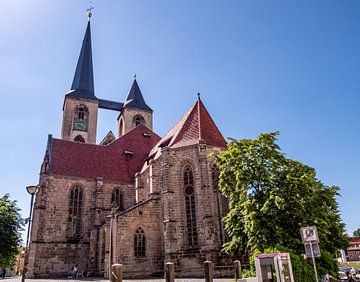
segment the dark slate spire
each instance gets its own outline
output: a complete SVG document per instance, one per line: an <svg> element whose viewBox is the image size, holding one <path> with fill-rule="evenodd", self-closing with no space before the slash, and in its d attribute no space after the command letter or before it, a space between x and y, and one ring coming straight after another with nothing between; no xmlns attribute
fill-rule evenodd
<svg viewBox="0 0 360 282"><path fill-rule="evenodd" d="M124 105L124 109L125 107L141 109L142 110L153 111L146 103L141 92L137 82L136 80L136 76L134 76L134 80L130 90L127 96Z"/></svg>
<svg viewBox="0 0 360 282"><path fill-rule="evenodd" d="M71 96L88 99L92 99L96 100L97 98L95 97L94 90L93 66L92 59L91 36L90 25L90 21L89 19L87 26L80 53L75 73L71 89L67 94Z"/></svg>

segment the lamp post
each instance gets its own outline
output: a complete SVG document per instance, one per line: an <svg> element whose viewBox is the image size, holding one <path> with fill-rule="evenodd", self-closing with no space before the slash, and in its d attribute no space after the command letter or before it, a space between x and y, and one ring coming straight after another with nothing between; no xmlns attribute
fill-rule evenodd
<svg viewBox="0 0 360 282"><path fill-rule="evenodd" d="M40 186L38 185L36 186L32 185L26 187L27 192L31 195L30 210L28 221L27 238L25 247L24 264L23 270L22 273L22 277L21 281L24 282L25 280L25 275L27 271L28 257L28 253L29 241L30 231L32 223L32 217L33 207L34 197L40 190Z"/></svg>

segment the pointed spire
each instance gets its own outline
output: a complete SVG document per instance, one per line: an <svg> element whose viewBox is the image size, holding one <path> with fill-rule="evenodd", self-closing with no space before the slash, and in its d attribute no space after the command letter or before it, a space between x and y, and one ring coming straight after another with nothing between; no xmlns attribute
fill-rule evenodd
<svg viewBox="0 0 360 282"><path fill-rule="evenodd" d="M134 75L134 80L130 90L125 100L124 107L135 108L143 110L151 111L152 112L153 111L146 103L139 87L136 79L136 75Z"/></svg>
<svg viewBox="0 0 360 282"><path fill-rule="evenodd" d="M90 20L89 19L87 26L80 53L75 73L71 89L67 94L71 96L88 99L92 99L96 100L97 98L95 97L94 90L93 66L92 59L91 36L90 24Z"/></svg>

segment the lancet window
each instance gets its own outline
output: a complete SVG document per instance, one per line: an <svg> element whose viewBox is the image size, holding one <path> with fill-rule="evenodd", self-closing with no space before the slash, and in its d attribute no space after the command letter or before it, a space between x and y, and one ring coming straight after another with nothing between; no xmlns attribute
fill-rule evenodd
<svg viewBox="0 0 360 282"><path fill-rule="evenodd" d="M146 255L146 241L145 234L144 230L140 227L136 230L134 238L134 256L137 257L145 257Z"/></svg>
<svg viewBox="0 0 360 282"><path fill-rule="evenodd" d="M112 193L111 202L111 203L115 203L117 207L119 210L123 210L124 209L123 202L123 193L119 188L115 188Z"/></svg>
<svg viewBox="0 0 360 282"><path fill-rule="evenodd" d="M69 199L69 211L67 229L67 237L71 239L80 239L81 223L82 204L83 200L83 192L82 188L78 185L76 185L70 190Z"/></svg>
<svg viewBox="0 0 360 282"><path fill-rule="evenodd" d="M194 187L193 170L188 164L184 169L183 174L183 181L185 198L186 218L187 231L188 245L191 247L197 246L198 242L197 234L196 221L196 211L195 202Z"/></svg>

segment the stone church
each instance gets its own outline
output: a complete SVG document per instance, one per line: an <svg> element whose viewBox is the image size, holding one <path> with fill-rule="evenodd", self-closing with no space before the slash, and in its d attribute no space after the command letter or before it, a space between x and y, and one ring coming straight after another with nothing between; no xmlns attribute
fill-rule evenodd
<svg viewBox="0 0 360 282"><path fill-rule="evenodd" d="M228 211L228 202L219 194L217 186L218 171L211 156L226 148L226 142L198 95L193 105L164 137L159 137L153 130L153 111L146 102L135 77L123 103L99 98L95 95L93 73L90 19L84 37L71 88L64 98L61 138L55 138L49 135L44 158L41 167L39 184L42 188L35 200L28 264L28 277L43 277L64 276L74 265L92 275L107 275L110 263L123 263L125 277L131 278L163 275L165 262L174 262L177 277L202 276L204 260L214 261L215 271L225 270L229 260L220 250L225 238L221 219ZM99 108L118 112L117 138L111 131L96 145L97 118Z"/></svg>

